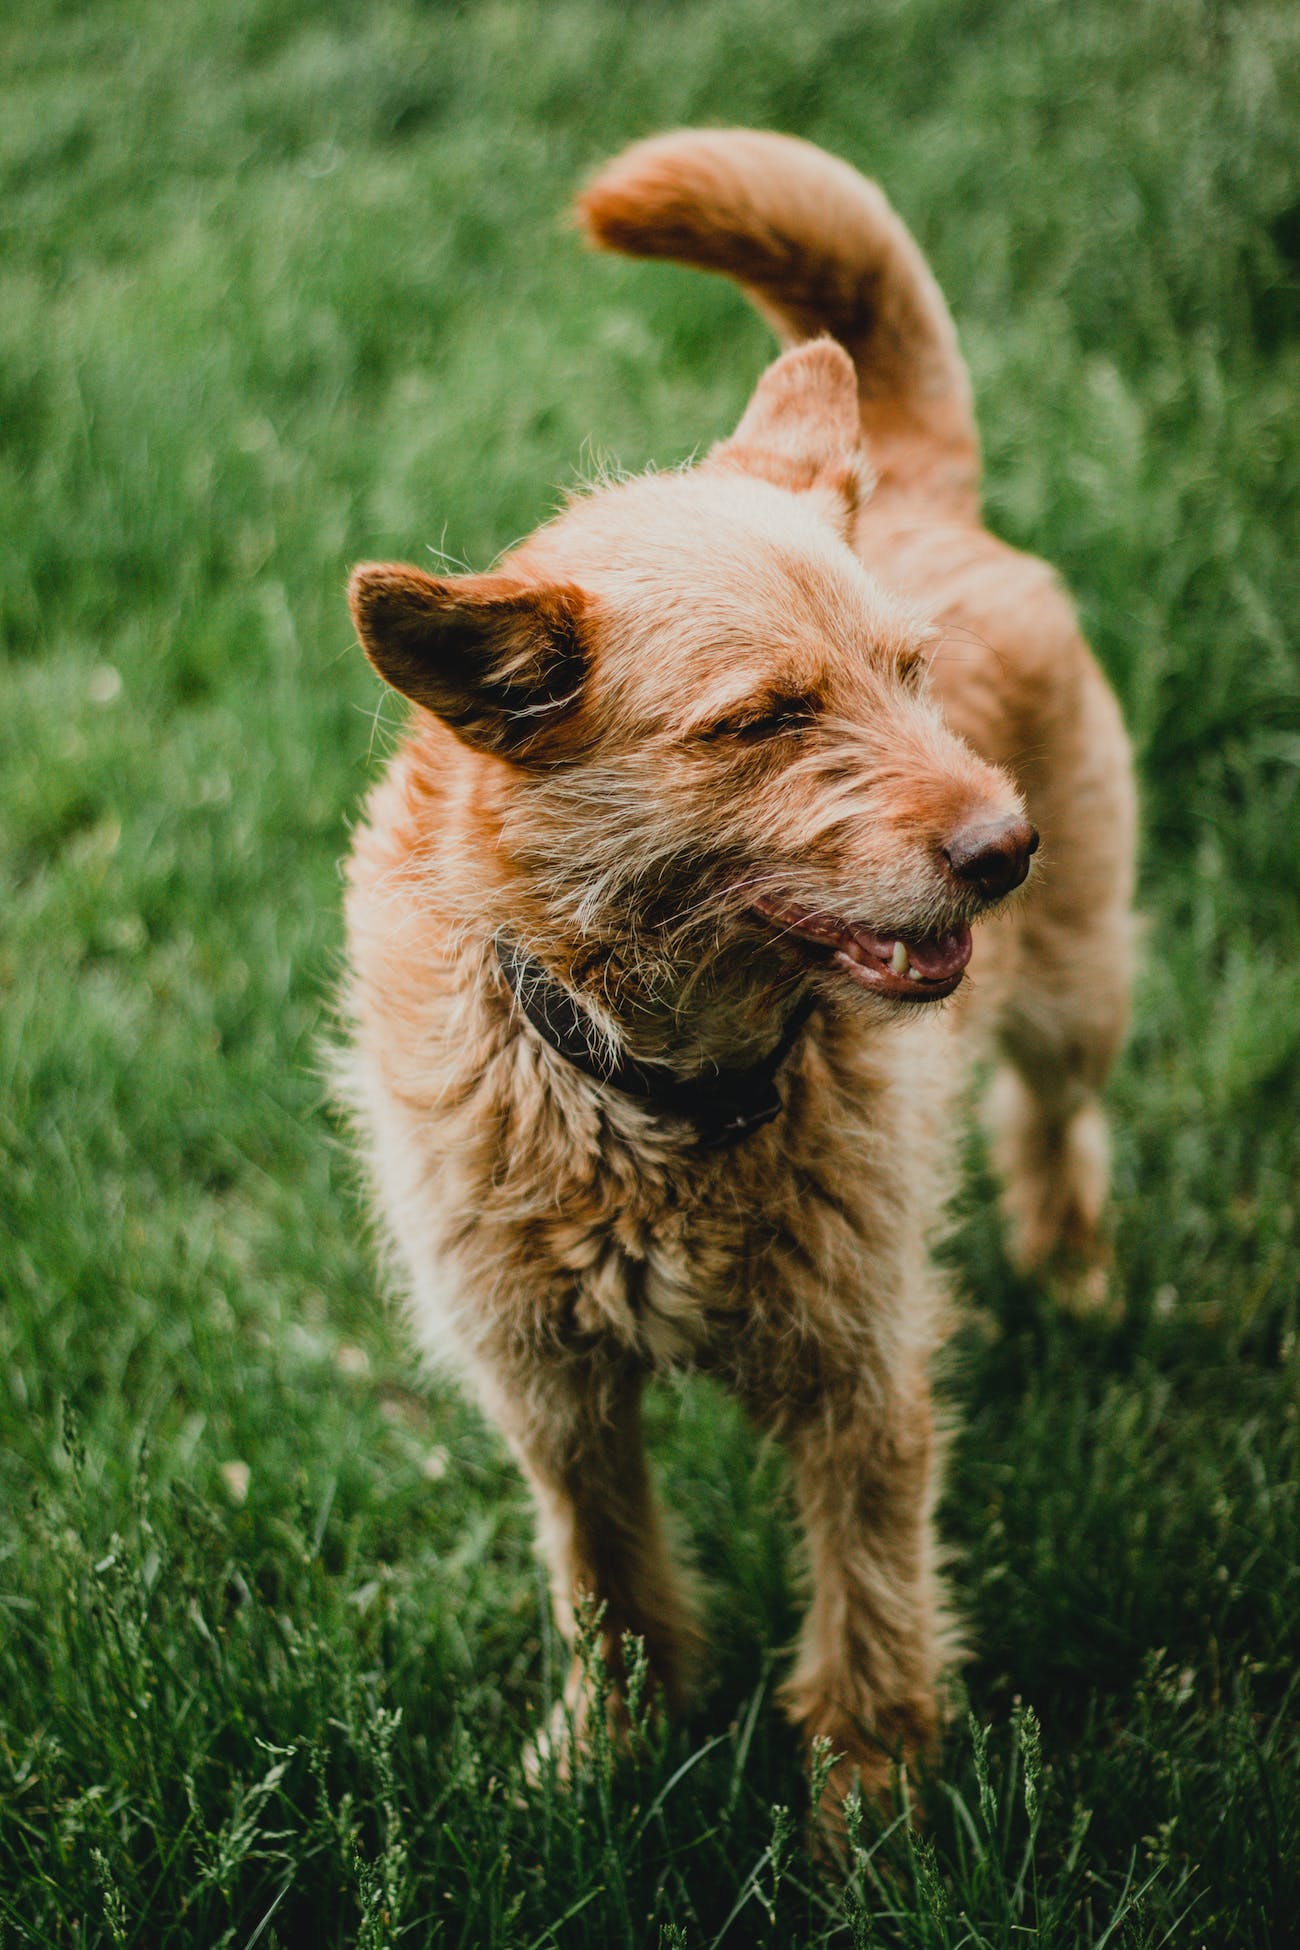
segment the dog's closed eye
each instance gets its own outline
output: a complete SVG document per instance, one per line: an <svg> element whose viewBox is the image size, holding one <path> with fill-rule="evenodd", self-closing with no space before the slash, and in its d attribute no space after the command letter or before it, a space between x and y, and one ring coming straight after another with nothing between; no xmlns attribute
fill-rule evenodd
<svg viewBox="0 0 1300 1950"><path fill-rule="evenodd" d="M817 701L810 696L800 695L777 699L767 698L755 702L752 707L739 709L703 728L696 735L705 742L732 740L748 744L760 743L781 736L802 734L816 722L818 711Z"/></svg>

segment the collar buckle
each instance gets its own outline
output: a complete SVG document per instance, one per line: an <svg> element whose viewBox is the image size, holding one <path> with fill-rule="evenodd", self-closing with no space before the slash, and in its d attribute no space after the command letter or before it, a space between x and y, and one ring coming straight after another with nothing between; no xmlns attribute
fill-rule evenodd
<svg viewBox="0 0 1300 1950"><path fill-rule="evenodd" d="M709 1122L702 1118L697 1121L698 1142L702 1150L722 1149L741 1140L752 1132L775 1120L784 1108L783 1098L773 1081L763 1098L756 1103Z"/></svg>

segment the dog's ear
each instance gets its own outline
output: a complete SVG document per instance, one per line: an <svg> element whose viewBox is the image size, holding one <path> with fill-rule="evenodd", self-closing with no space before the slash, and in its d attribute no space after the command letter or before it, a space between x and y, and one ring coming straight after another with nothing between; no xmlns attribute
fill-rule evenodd
<svg viewBox="0 0 1300 1950"><path fill-rule="evenodd" d="M819 491L841 502L850 516L869 493L873 481L863 448L857 380L853 363L843 348L830 339L819 339L786 352L765 371L733 435L712 449L705 464L757 476L794 492Z"/></svg>
<svg viewBox="0 0 1300 1950"><path fill-rule="evenodd" d="M437 715L470 747L525 764L554 756L558 731L578 703L586 667L583 633L587 599L582 591L569 585L531 585L494 574L441 579L399 564L365 564L352 572L348 599L362 647L379 674L399 692Z"/></svg>

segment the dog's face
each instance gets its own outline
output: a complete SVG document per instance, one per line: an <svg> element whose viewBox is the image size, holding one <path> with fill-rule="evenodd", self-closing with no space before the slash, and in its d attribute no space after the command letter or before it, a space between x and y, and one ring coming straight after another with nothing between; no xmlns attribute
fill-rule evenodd
<svg viewBox="0 0 1300 1950"><path fill-rule="evenodd" d="M880 1013L939 999L956 989L971 952L969 921L1024 878L1035 840L1014 785L951 733L927 695L929 628L875 585L845 543L864 483L855 383L846 354L824 341L783 356L765 375L735 435L695 470L620 483L577 501L514 554L500 574L442 580L392 565L361 568L352 579L352 606L363 645L384 678L442 720L476 756L476 789L493 811L505 911L492 917L596 1001L684 1019L694 1004L721 1019L768 1015L774 994L810 977Z"/></svg>

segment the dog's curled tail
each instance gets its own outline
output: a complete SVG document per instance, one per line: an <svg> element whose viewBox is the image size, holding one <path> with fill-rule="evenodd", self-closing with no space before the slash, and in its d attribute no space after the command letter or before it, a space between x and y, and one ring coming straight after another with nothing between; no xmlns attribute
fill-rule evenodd
<svg viewBox="0 0 1300 1950"><path fill-rule="evenodd" d="M844 162L797 138L742 129L677 131L637 143L607 164L580 194L578 218L592 243L627 255L666 258L733 277L774 326L784 345L828 333L846 347L857 368L864 429L880 480L942 492L945 499L970 501L978 487L979 459L969 382L946 303L917 245L878 187Z"/></svg>

